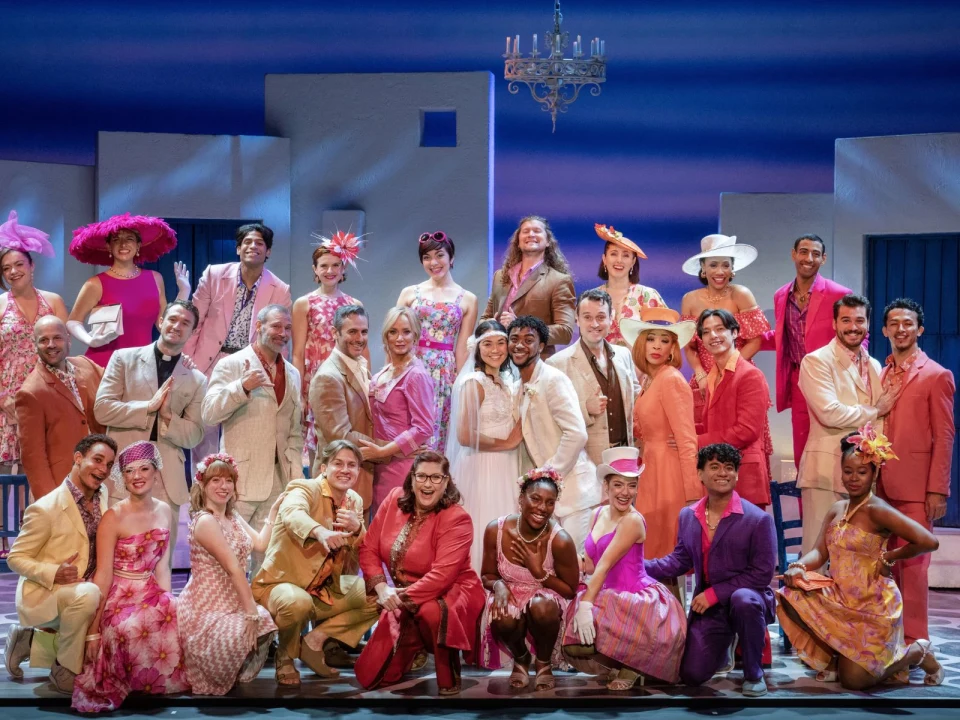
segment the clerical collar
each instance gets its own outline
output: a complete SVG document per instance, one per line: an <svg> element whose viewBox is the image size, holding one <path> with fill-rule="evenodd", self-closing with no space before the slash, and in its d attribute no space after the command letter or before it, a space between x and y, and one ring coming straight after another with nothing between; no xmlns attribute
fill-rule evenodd
<svg viewBox="0 0 960 720"><path fill-rule="evenodd" d="M156 357L164 362L168 362L175 361L180 357L180 354L174 355L169 355L163 354L159 347L159 343L155 343L154 348Z"/></svg>

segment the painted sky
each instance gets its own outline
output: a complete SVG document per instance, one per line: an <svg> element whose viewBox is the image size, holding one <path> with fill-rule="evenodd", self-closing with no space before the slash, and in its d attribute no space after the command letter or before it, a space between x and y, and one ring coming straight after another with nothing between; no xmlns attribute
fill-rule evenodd
<svg viewBox="0 0 960 720"><path fill-rule="evenodd" d="M509 95L501 75L504 37L520 33L522 49L529 49L532 32L544 36L552 22L552 3L545 0L506 2L234 2L226 3L1 2L0 84L7 102L0 116L0 159L93 164L97 130L245 134L263 133L263 76L272 73L490 70L497 76L495 213L498 256L518 217L531 212L549 216L574 265L581 288L593 285L599 245L591 230L594 221L612 223L642 245L650 256L643 275L674 303L690 284L676 272L680 260L695 251L699 237L716 229L720 192L831 192L835 137L960 131L960 3L587 2L563 1L565 31L606 38L609 78L600 97L581 97L551 135L549 119L528 97Z"/></svg>

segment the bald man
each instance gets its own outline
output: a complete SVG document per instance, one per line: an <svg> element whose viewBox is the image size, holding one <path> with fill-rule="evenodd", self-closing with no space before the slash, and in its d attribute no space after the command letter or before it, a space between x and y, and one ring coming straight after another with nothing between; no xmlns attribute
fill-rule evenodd
<svg viewBox="0 0 960 720"><path fill-rule="evenodd" d="M58 487L70 472L74 462L74 449L79 441L90 433L104 433L104 427L95 420L94 409L96 395L103 373L103 368L84 357L69 357L70 336L63 322L55 316L45 316L37 321L34 330L34 339L39 361L16 394L16 407L22 464L28 480L33 498L37 500Z"/></svg>

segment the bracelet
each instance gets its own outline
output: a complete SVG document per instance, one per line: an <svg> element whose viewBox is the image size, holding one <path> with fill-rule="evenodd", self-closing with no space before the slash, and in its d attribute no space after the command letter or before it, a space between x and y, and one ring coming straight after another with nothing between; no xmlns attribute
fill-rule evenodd
<svg viewBox="0 0 960 720"><path fill-rule="evenodd" d="M793 562L789 563L788 570L791 569L798 568L806 572L807 570L806 565L798 560Z"/></svg>
<svg viewBox="0 0 960 720"><path fill-rule="evenodd" d="M96 640L98 640L102 637L100 633L94 633L86 636L85 641L88 642Z"/></svg>
<svg viewBox="0 0 960 720"><path fill-rule="evenodd" d="M259 622L260 617L258 613L252 613L250 614L246 614L244 615L244 619L248 621L255 621Z"/></svg>
<svg viewBox="0 0 960 720"><path fill-rule="evenodd" d="M880 562L884 564L888 568L892 568L896 564L896 560L890 561L886 558L887 551L880 552L879 558Z"/></svg>
<svg viewBox="0 0 960 720"><path fill-rule="evenodd" d="M269 520L265 520L263 524L264 527L273 525L274 523L274 521Z"/></svg>
<svg viewBox="0 0 960 720"><path fill-rule="evenodd" d="M701 370L701 371L695 373L694 376L695 381L699 383L699 382L704 379L709 375L706 371Z"/></svg>
<svg viewBox="0 0 960 720"><path fill-rule="evenodd" d="M542 578L532 578L537 582L541 584L545 583L550 577L554 575L554 573L548 570Z"/></svg>

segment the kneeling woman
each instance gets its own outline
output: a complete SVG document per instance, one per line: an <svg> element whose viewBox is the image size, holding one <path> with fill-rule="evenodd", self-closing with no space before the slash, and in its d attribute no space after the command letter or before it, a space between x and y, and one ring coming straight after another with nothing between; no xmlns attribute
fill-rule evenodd
<svg viewBox="0 0 960 720"><path fill-rule="evenodd" d="M837 502L827 514L816 547L790 566L783 578L787 586L779 591L777 611L781 626L802 660L818 672L818 681L839 681L845 689L863 690L891 678L907 683L910 666L919 665L926 674L924 684L941 685L945 671L935 658L930 640L918 640L908 647L904 641L902 596L890 573L894 563L938 549L938 540L927 530L871 493L884 460L896 458L888 440L869 425L841 440L842 481L850 499ZM820 567L829 561L832 584L821 589L803 590L807 567ZM902 538L906 544L893 550L884 550L891 534Z"/></svg>
<svg viewBox="0 0 960 720"><path fill-rule="evenodd" d="M474 537L471 518L460 504L460 494L449 475L449 463L444 456L430 450L417 455L402 487L391 490L377 510L358 555L368 594L374 594L382 612L375 631L355 665L356 678L367 689L398 682L413 663L415 656L424 649L435 656L437 682L442 696L460 692L460 651L472 662L477 625L486 599L479 578L470 565L470 548ZM389 570L392 585L388 584L383 565Z"/></svg>
<svg viewBox="0 0 960 720"><path fill-rule="evenodd" d="M252 681L262 668L272 639L277 628L267 610L257 605L246 577L251 551L265 552L283 494L275 501L263 526L257 533L234 511L238 473L234 459L225 453L205 457L198 465L194 484L191 490L189 537L191 576L178 600L178 618L187 678L195 694L224 695L236 684Z"/></svg>
<svg viewBox="0 0 960 720"><path fill-rule="evenodd" d="M501 668L500 651L510 654L514 659L510 685L517 690L529 685L529 669L532 661L529 637L536 660L535 690L552 689L555 684L551 668L562 663L560 640L564 614L569 602L575 595L579 579L579 569L574 541L552 516L562 490L562 480L554 468L533 469L519 479L519 513L501 517L487 525L484 537L482 582L489 592L480 630L481 666L491 669Z"/></svg>
<svg viewBox="0 0 960 720"><path fill-rule="evenodd" d="M587 588L577 599L572 613L568 611L563 650L570 663L583 673L602 675L610 669L607 688L611 690L628 690L644 675L674 683L678 681L686 634L686 623L683 607L665 586L647 575L644 568L643 542L646 536L645 519L634 507L638 491L638 479L644 468L639 463L639 451L634 448L612 448L604 451L597 473L609 496L610 505L598 509L585 544L585 572L592 573Z"/></svg>
<svg viewBox="0 0 960 720"><path fill-rule="evenodd" d="M155 483L160 482L161 456L156 444L139 440L121 451L113 468L113 480L125 486L129 495L104 513L97 531L97 561L93 580L100 589L103 600L86 637L84 671L76 678L72 700L72 707L82 713L117 710L131 690L151 694L170 694L188 691L178 634L176 600L171 592L170 553L170 528L174 519L169 505L153 498L151 493Z"/></svg>

